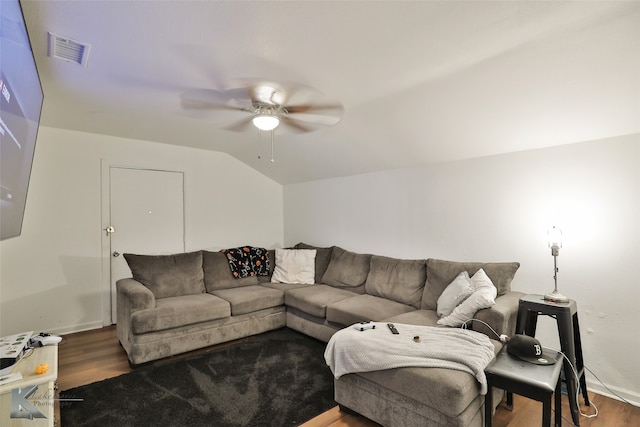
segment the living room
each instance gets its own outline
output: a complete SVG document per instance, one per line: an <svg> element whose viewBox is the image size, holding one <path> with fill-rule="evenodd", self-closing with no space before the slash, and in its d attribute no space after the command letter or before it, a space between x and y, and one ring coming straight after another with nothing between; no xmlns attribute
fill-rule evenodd
<svg viewBox="0 0 640 427"><path fill-rule="evenodd" d="M185 251L204 249L214 250L246 244L271 248L291 246L301 241L320 246L336 244L353 251L414 259L429 257L465 261L517 261L522 264L511 286L521 292L543 294L553 290L553 261L547 240L547 229L555 225L563 230L563 245L559 257L558 284L561 292L578 302L585 364L615 393L633 402L640 402L640 374L635 357L640 351L640 340L634 326L640 323L640 289L634 267L640 257L640 172L635 164L640 160L638 72L639 49L628 53L632 68L621 85L634 102L627 103L624 117L635 117L635 123L619 133L603 133L595 123L574 118L574 111L565 111L554 121L577 121L583 133L560 143L534 148L509 147L493 153L480 152L454 160L425 163L415 160L406 165L367 170L355 159L352 173L283 183L264 172L265 165L241 161L231 153L207 149L204 138L197 147L178 146L147 139L45 125L40 126L21 236L0 242L0 336L31 330L63 334L102 327L110 322L105 313L104 231L101 165L105 160L120 165L185 171ZM267 167L297 169L295 156L304 156L292 144L278 145L276 163ZM417 158L430 148L394 149L394 134L387 133L388 151L366 154L371 157L394 158L399 150ZM549 347L558 348L557 330L551 318L540 322L538 338ZM614 395L588 373L589 389L608 396ZM365 138L356 140L347 150L358 154L369 150ZM520 131L547 138L533 121ZM254 151L257 134L251 132L242 150ZM465 117L454 116L449 124L453 128L465 126ZM45 94L44 112L57 109ZM225 139L237 143L236 134L219 132ZM331 138L338 129L331 128L322 137ZM615 121L618 117L606 116L600 124ZM348 160L334 159L335 163L348 165ZM469 143L468 151L475 153L476 147ZM411 120L421 119L412 112ZM592 101L586 93L584 103ZM611 75L621 72L613 67Z"/></svg>

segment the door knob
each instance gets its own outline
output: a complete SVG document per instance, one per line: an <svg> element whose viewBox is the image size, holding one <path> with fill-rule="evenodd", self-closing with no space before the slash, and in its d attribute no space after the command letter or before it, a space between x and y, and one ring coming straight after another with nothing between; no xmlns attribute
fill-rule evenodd
<svg viewBox="0 0 640 427"><path fill-rule="evenodd" d="M106 233L108 237L110 234L115 232L115 228L113 226L109 226L104 229L104 230Z"/></svg>
<svg viewBox="0 0 640 427"><path fill-rule="evenodd" d="M115 251L112 253L113 257L117 257L121 254L119 252Z"/></svg>

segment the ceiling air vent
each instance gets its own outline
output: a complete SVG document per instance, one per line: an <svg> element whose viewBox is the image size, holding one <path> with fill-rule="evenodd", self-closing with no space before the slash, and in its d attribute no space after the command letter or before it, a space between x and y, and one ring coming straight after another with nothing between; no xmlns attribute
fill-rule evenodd
<svg viewBox="0 0 640 427"><path fill-rule="evenodd" d="M48 52L49 56L82 65L86 67L91 46L90 44L83 43L67 38L59 36L50 32L48 34L49 48Z"/></svg>

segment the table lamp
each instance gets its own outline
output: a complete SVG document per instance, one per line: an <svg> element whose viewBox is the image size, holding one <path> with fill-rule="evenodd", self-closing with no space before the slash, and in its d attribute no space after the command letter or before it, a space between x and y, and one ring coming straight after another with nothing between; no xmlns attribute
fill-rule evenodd
<svg viewBox="0 0 640 427"><path fill-rule="evenodd" d="M557 265L557 257L559 254L559 250L562 246L562 231L554 226L548 232L548 244L551 249L551 253L554 259L554 291L545 295L544 294L544 299L551 302L564 303L569 302L569 298L560 293L559 294L557 283L557 274L558 270Z"/></svg>

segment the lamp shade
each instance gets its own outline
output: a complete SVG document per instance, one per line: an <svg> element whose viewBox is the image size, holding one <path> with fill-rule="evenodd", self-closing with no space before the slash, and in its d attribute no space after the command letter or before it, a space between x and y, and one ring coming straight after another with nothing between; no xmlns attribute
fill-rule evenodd
<svg viewBox="0 0 640 427"><path fill-rule="evenodd" d="M554 226L552 228L548 230L548 244L550 248L555 248L557 249L562 247L562 231Z"/></svg>
<svg viewBox="0 0 640 427"><path fill-rule="evenodd" d="M279 124L279 118L275 116L271 115L257 115L252 119L252 123L259 129L263 131L269 131L275 129Z"/></svg>

